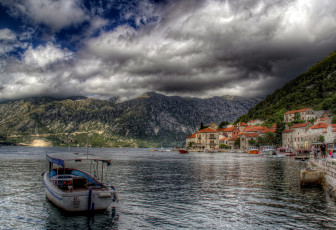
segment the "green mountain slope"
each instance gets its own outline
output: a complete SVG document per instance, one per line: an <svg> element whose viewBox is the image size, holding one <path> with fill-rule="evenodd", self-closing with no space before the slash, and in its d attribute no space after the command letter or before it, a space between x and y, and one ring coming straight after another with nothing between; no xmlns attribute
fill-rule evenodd
<svg viewBox="0 0 336 230"><path fill-rule="evenodd" d="M286 111L299 109L309 107L315 110L331 110L333 114L336 114L336 50L327 57L310 68L307 72L300 75L286 84L281 88L277 90L255 106L246 114L238 118L236 122L242 121L246 122L249 120L258 118L266 120L266 124L276 123L283 120L283 115Z"/></svg>

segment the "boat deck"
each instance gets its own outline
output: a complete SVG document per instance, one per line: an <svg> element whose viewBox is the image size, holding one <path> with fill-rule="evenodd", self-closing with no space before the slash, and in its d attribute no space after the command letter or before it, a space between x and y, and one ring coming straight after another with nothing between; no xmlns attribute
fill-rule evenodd
<svg viewBox="0 0 336 230"><path fill-rule="evenodd" d="M67 169L69 168L65 169L59 170L57 175L56 176L56 171L49 172L49 179L52 184L57 187L66 192L67 191L71 192L76 191L86 191L90 189L97 190L95 189L105 190L107 186L105 186L98 181L87 174L81 171L74 169Z"/></svg>

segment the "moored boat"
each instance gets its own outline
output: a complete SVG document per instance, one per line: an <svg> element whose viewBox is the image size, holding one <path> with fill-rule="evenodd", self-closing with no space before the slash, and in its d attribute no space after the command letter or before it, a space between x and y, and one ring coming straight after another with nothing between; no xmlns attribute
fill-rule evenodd
<svg viewBox="0 0 336 230"><path fill-rule="evenodd" d="M43 182L47 199L56 206L67 212L103 211L107 209L113 202L117 200L117 194L113 186L109 186L103 183L104 167L106 172L111 163L110 161L99 155L74 153L57 153L53 154L47 155L47 160L49 163L49 170L43 173ZM86 161L90 162L90 172L92 168L94 176L86 172L76 168L66 167L65 162L80 162L82 161Z"/></svg>
<svg viewBox="0 0 336 230"><path fill-rule="evenodd" d="M179 151L182 155L183 154L189 153L188 150L183 149L179 149Z"/></svg>
<svg viewBox="0 0 336 230"><path fill-rule="evenodd" d="M273 146L262 146L261 149L260 154L263 156L271 156L276 155L276 151L275 151Z"/></svg>
<svg viewBox="0 0 336 230"><path fill-rule="evenodd" d="M279 147L281 148L277 148L276 154L282 156L293 156L295 155L294 152L293 148L289 147Z"/></svg>
<svg viewBox="0 0 336 230"><path fill-rule="evenodd" d="M250 146L248 152L248 154L258 154L259 152L258 148L255 146Z"/></svg>

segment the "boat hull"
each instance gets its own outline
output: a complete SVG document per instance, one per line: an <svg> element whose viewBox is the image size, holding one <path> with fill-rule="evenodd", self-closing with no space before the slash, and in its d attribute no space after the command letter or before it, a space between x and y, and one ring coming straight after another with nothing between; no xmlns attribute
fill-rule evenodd
<svg viewBox="0 0 336 230"><path fill-rule="evenodd" d="M100 190L100 189L77 191L65 191L60 189L49 181L48 177L48 173L46 172L43 177L43 183L45 187L45 191L47 199L56 206L63 210L67 212L76 212L97 211L101 211L105 210L110 207L112 203L115 199L115 191L111 190Z"/></svg>
<svg viewBox="0 0 336 230"><path fill-rule="evenodd" d="M186 150L180 150L178 151L182 154L188 153L188 151Z"/></svg>
<svg viewBox="0 0 336 230"><path fill-rule="evenodd" d="M258 154L260 152L257 150L252 150L248 151L248 154Z"/></svg>

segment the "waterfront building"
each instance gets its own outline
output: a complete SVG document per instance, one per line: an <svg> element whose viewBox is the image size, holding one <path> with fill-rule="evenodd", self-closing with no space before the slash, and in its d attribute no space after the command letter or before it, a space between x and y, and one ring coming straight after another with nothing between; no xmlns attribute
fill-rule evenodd
<svg viewBox="0 0 336 230"><path fill-rule="evenodd" d="M292 134L292 145L290 145L294 147L294 149L309 149L310 147L310 146L306 137L306 133L312 125L310 122L305 122L307 123L300 123L293 125L290 129L295 131Z"/></svg>
<svg viewBox="0 0 336 230"><path fill-rule="evenodd" d="M282 146L285 147L292 147L293 145L293 134L294 130L290 129L286 129L288 130L283 130L282 133Z"/></svg>
<svg viewBox="0 0 336 230"><path fill-rule="evenodd" d="M219 136L218 131L210 128L205 128L196 133L196 139L194 144L192 145L196 148L203 149L215 149L219 147Z"/></svg>
<svg viewBox="0 0 336 230"><path fill-rule="evenodd" d="M195 133L191 135L186 138L186 146L188 147L192 147L195 142L196 144L196 133Z"/></svg>
<svg viewBox="0 0 336 230"><path fill-rule="evenodd" d="M260 134L254 133L243 133L240 137L240 148L243 149L248 149L250 145L249 146L249 141L252 140L258 141L257 140L257 139L259 135Z"/></svg>
<svg viewBox="0 0 336 230"><path fill-rule="evenodd" d="M235 146L235 141L239 139L239 136L233 136L235 137L231 137L231 138L227 140L227 145L231 146L231 149L239 148L241 146Z"/></svg>

